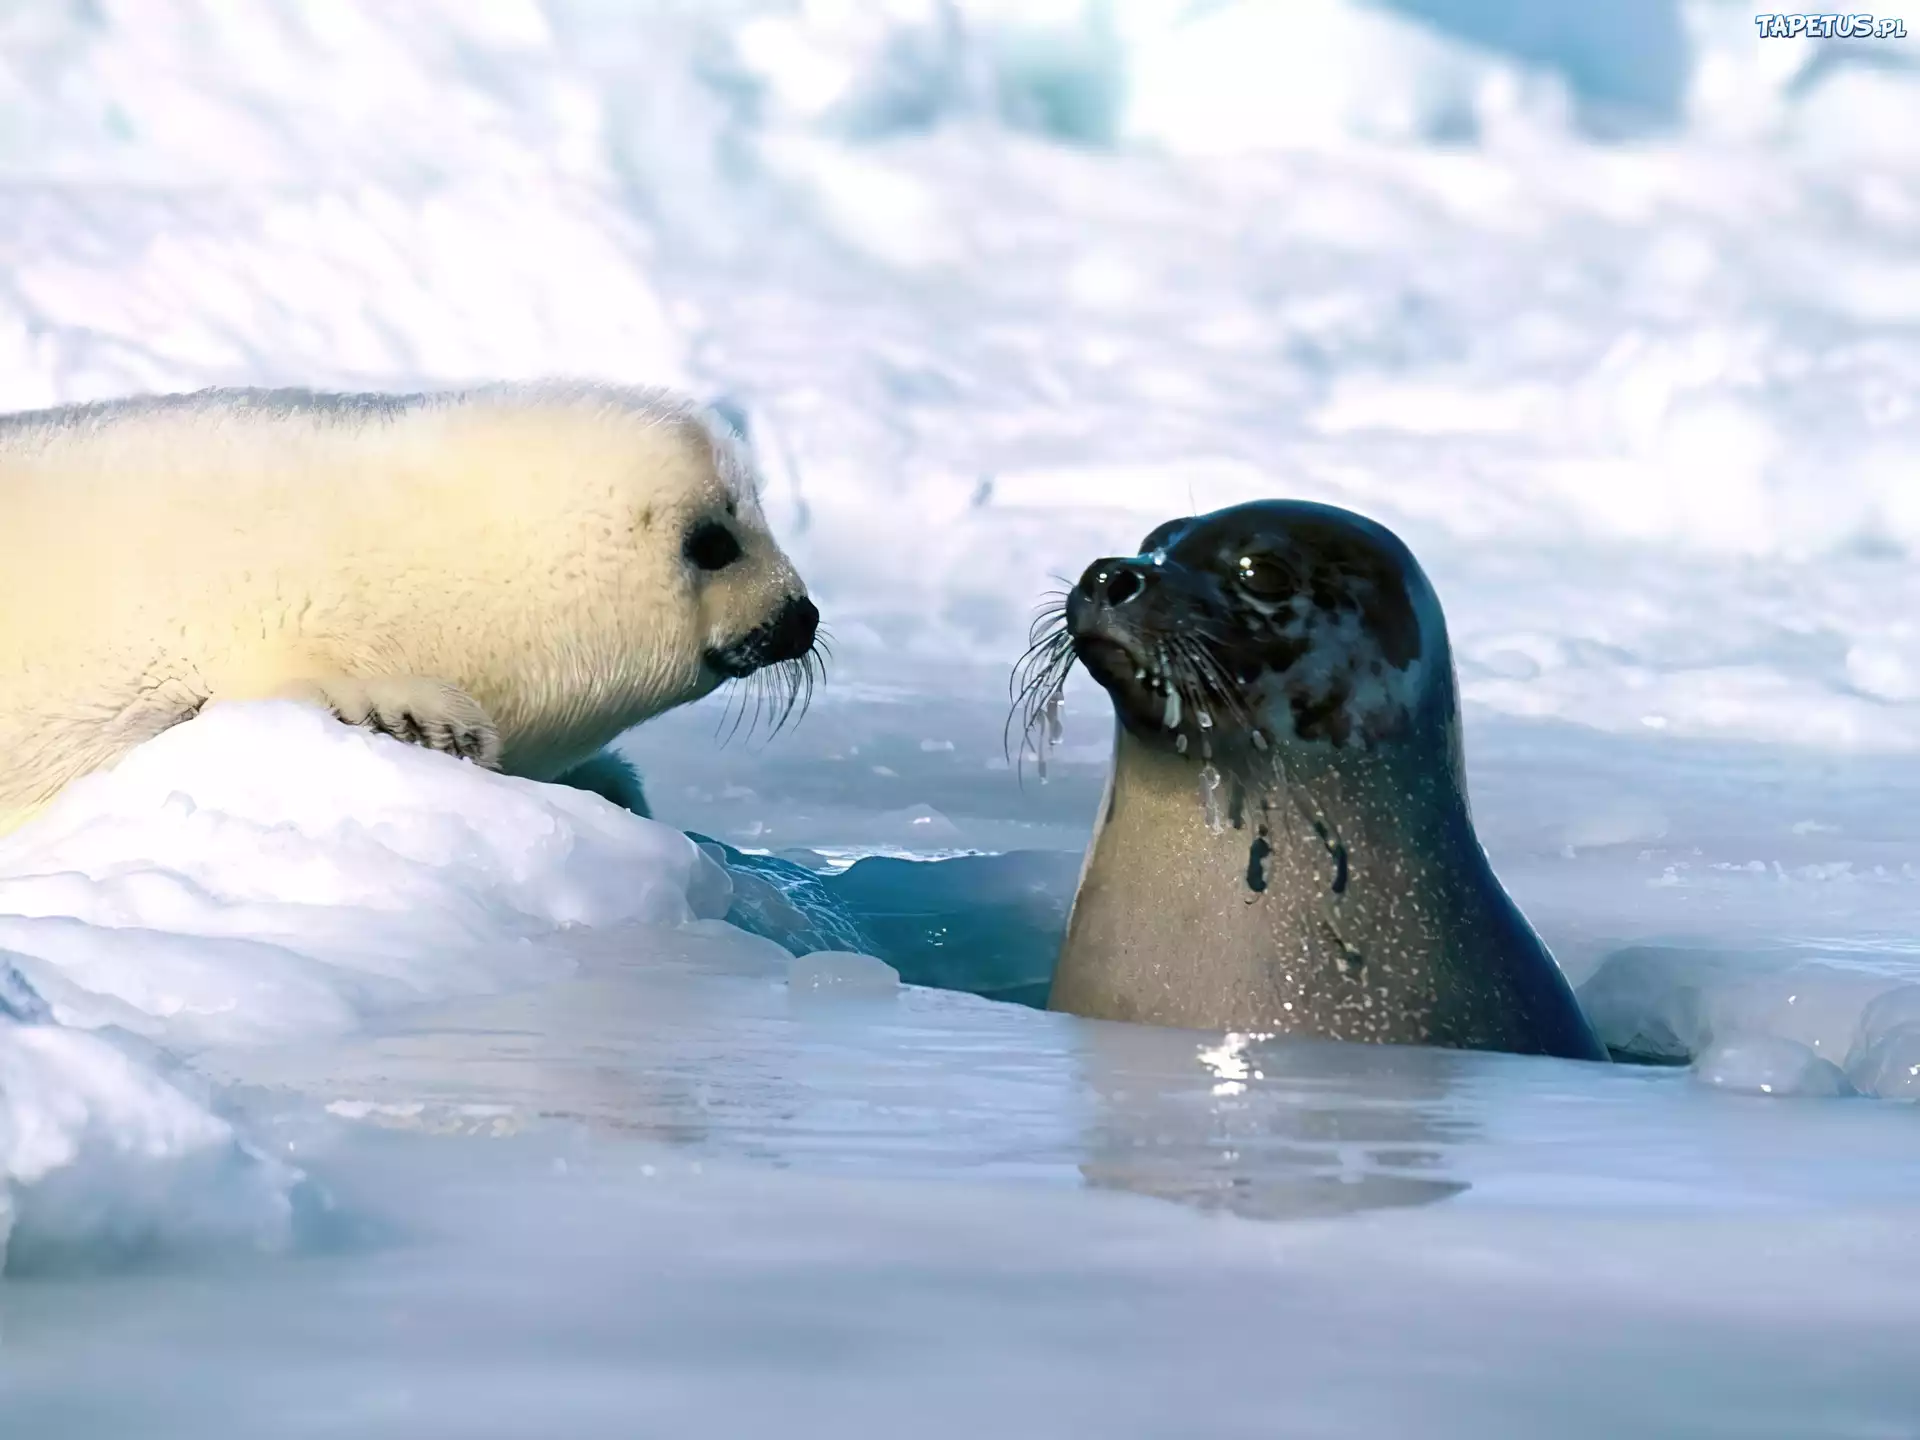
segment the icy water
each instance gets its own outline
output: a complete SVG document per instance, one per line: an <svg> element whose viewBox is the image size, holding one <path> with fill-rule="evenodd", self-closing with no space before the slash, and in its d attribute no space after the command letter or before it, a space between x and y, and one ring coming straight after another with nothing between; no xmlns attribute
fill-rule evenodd
<svg viewBox="0 0 1920 1440"><path fill-rule="evenodd" d="M1749 6L1688 4L876 2L140 2L0 12L0 406L233 382L398 388L547 373L678 384L728 403L766 468L766 509L834 628L833 679L797 730L720 746L724 697L630 736L660 824L415 752L279 706L202 715L0 844L0 1434L25 1436L835 1434L1920 1436L1916 1094L1920 1094L1919 408L1920 97L1914 43L1758 41ZM1003 754L1005 676L1042 592L1175 514L1274 493L1358 507L1401 532L1436 582L1459 657L1476 825L1612 1044L1676 1064L1612 1067L1126 1029L907 983L845 957L807 963L722 917L795 937L793 916L680 832L812 865L905 980L1036 1000L1098 795L1110 729L1098 694L1076 682L1046 786Z"/></svg>
<svg viewBox="0 0 1920 1440"><path fill-rule="evenodd" d="M1670 1071L1307 1043L1251 1044L1066 1019L927 990L844 998L788 990L786 956L695 926L672 941L612 929L565 945L579 972L540 989L397 1016L344 1046L280 1048L209 1067L243 1079L249 1134L305 1167L329 1209L297 1208L290 1256L99 1280L16 1281L4 1294L9 1410L28 1434L593 1434L910 1429L959 1436L992 1422L1039 1433L1267 1435L1273 1433L1903 1435L1920 1412L1909 1339L1920 1309L1911 1199L1920 1171L1905 1107L1726 1097Z"/></svg>
<svg viewBox="0 0 1920 1440"><path fill-rule="evenodd" d="M1582 964L1627 976L1610 1024L1705 1015L1750 1052L1717 1072L1186 1033L1082 1021L793 956L721 922L730 882L671 831L581 796L490 776L285 706L211 712L80 792L4 860L12 911L4 941L68 1025L14 1025L4 1090L16 1219L0 1308L0 1409L22 1434L607 1434L904 1428L956 1436L995 1423L1038 1434L1543 1434L1912 1435L1920 1405L1908 1341L1920 1313L1912 1106L1893 1100L1790 1093L1821 1053L1843 1062L1872 1000L1920 977L1914 957L1886 937L1764 933L1766 914L1874 916L1873 841L1853 839L1856 875L1820 855L1841 842L1790 822L1805 794L1755 803L1767 756L1670 792L1669 846L1551 834L1501 847L1552 917L1554 893L1613 897L1615 935ZM1072 856L1028 850L970 881L1006 955L1045 926ZM898 960L937 951L949 907L922 875L842 892L863 914L921 917L888 934ZM1482 807L1490 832L1526 836L1539 813L1582 814L1576 793L1538 777ZM1072 766L1026 803L1009 776L986 810L1071 813ZM800 741L735 759L765 789L811 769ZM857 744L860 707L828 708L820 732ZM1011 820L953 805L951 841ZM1795 868L1745 869L1755 830Z"/></svg>

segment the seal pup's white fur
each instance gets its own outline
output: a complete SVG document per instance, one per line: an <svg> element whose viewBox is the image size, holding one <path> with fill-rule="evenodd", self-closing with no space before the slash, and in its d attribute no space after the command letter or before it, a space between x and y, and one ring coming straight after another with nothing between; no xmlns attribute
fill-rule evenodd
<svg viewBox="0 0 1920 1440"><path fill-rule="evenodd" d="M557 778L643 719L705 695L739 669L726 654L805 600L805 586L766 528L751 460L733 434L698 407L661 391L549 384L402 396L224 389L58 409L0 418L0 830L18 824L73 780L218 701L292 696L329 706L338 716L533 778ZM716 570L695 563L686 544L695 527L719 525L735 540L739 555Z"/></svg>

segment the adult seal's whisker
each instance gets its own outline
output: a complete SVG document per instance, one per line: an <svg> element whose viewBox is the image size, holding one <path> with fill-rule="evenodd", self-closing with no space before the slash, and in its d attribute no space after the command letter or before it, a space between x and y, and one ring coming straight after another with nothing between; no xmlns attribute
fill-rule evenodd
<svg viewBox="0 0 1920 1440"><path fill-rule="evenodd" d="M1044 781L1046 758L1065 681L1075 659L1071 638L1065 627L1064 608L1044 607L1031 630L1031 642L1009 676L1009 694L1012 702L1003 731L1003 752L1015 768L1017 782L1024 784L1024 763L1029 752L1036 757ZM1017 749L1013 738L1017 720L1019 739Z"/></svg>

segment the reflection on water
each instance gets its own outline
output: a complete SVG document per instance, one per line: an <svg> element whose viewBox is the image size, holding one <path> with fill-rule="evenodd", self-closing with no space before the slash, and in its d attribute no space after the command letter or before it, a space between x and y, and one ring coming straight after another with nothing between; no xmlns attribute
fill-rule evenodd
<svg viewBox="0 0 1920 1440"><path fill-rule="evenodd" d="M380 1030L324 1045L202 1057L199 1068L272 1097L292 1091L346 1116L412 1128L502 1133L553 1120L784 1167L836 1172L991 1177L1119 1189L1248 1216L1280 1218L1429 1203L1467 1188L1448 1152L1477 1133L1454 1084L1466 1059L1449 1053L1216 1035L1082 1020L935 990L850 998L786 990L786 956L771 944L744 944L720 927L697 925L676 931L636 930L567 936L575 975L525 992L460 1000L398 1017Z"/></svg>
<svg viewBox="0 0 1920 1440"><path fill-rule="evenodd" d="M1078 1101L1069 1021L956 993L908 988L882 997L788 992L786 952L714 923L679 928L576 932L553 940L575 961L572 977L530 990L421 1007L349 1039L265 1052L226 1052L197 1059L203 1073L250 1087L268 1107L288 1090L353 1116L415 1129L498 1132L553 1120L787 1166L849 1172L1018 1174L1072 1184Z"/></svg>
<svg viewBox="0 0 1920 1440"><path fill-rule="evenodd" d="M1241 1035L1210 1037L1114 1023L1087 1024L1080 1051L1085 1076L1097 1099L1080 1168L1090 1185L1138 1192L1250 1218L1285 1219L1434 1203L1468 1189L1446 1151L1476 1133L1453 1091L1461 1057L1442 1051Z"/></svg>
<svg viewBox="0 0 1920 1440"><path fill-rule="evenodd" d="M197 1057L202 1073L242 1084L261 1116L304 1106L408 1128L499 1134L559 1123L599 1136L661 1141L687 1154L832 1175L1003 1181L1059 1190L1091 1185L1269 1221L1455 1202L1479 1210L1513 1205L1694 1212L1901 1201L1920 1180L1904 1109L1869 1102L1742 1101L1695 1086L1685 1072L1488 1054L1211 1034L1086 1020L915 986L879 996L787 991L785 951L710 921L678 929L569 932L544 943L572 965L571 977L520 992L429 1006L342 1041Z"/></svg>

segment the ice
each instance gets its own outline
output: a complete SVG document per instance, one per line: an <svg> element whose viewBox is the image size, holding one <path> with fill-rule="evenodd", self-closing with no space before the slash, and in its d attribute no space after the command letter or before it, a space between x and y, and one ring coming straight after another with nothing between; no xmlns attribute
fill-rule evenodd
<svg viewBox="0 0 1920 1440"><path fill-rule="evenodd" d="M24 1023L38 1023L51 1018L51 1012L39 995L27 982L13 961L4 955L0 955L0 1019Z"/></svg>
<svg viewBox="0 0 1920 1440"><path fill-rule="evenodd" d="M1731 1105L1668 1073L1370 1047L1246 1042L1242 1092L1224 1096L1193 1035L1071 1021L905 987L890 1008L795 1005L754 965L648 964L603 934L573 981L449 1005L347 1048L238 1055L257 1080L340 1098L333 1125L290 1117L278 1124L367 1234L297 1265L252 1266L194 1286L76 1285L0 1291L10 1328L9 1416L30 1433L187 1435L197 1426L266 1429L290 1419L387 1436L433 1422L478 1433L628 1434L636 1423L825 1435L853 1428L961 1436L997 1420L1031 1433L1169 1434L1201 1415L1210 1434L1389 1432L1417 1397L1424 1434L1703 1432L1728 1419L1753 1435L1899 1432L1914 1397L1907 1349L1919 1272L1909 1239L1910 1113L1873 1104ZM190 1380L209 1353L246 1378L211 1390ZM1830 1367L1805 1365L1806 1334L1779 1316L1817 1326ZM484 1094L517 1120L473 1113Z"/></svg>
<svg viewBox="0 0 1920 1440"><path fill-rule="evenodd" d="M1845 1072L1807 1046L1779 1036L1761 1036L1716 1042L1693 1062L1693 1075L1704 1085L1732 1092L1784 1097L1836 1097L1853 1093Z"/></svg>
<svg viewBox="0 0 1920 1440"><path fill-rule="evenodd" d="M1909 1022L1878 1030L1871 1039L1860 1041L1848 1061L1846 1072L1852 1084L1863 1093L1891 1100L1920 1100L1920 1023Z"/></svg>
<svg viewBox="0 0 1920 1440"><path fill-rule="evenodd" d="M1920 984L1905 984L1882 992L1864 1009L1843 1066L1852 1083L1864 1093L1890 1099L1920 1099Z"/></svg>
<svg viewBox="0 0 1920 1440"><path fill-rule="evenodd" d="M139 1259L289 1248L294 1238L295 1189L301 1173L248 1147L229 1123L98 1036L51 1025L23 1025L0 1018L0 1262L8 1275L114 1267Z"/></svg>
<svg viewBox="0 0 1920 1440"><path fill-rule="evenodd" d="M1864 1093L1902 1099L1911 1087L1899 1070L1904 1041L1894 1038L1885 1052L1875 1050L1879 1040L1920 1017L1920 985L1902 982L1902 976L1920 974L1920 958L1878 957L1877 964L1856 954L1807 959L1789 952L1736 954L1633 946L1608 955L1580 989L1580 997L1603 1039L1616 1051L1651 1061L1693 1061L1696 1072L1728 1087L1822 1094L1844 1074Z"/></svg>
<svg viewBox="0 0 1920 1440"><path fill-rule="evenodd" d="M1080 867L1080 855L1071 852L1038 850L950 858L937 863L887 856L867 856L821 883L852 914L875 952L891 963L908 983L964 991L1006 1001L1038 1005L1045 1002Z"/></svg>
<svg viewBox="0 0 1920 1440"><path fill-rule="evenodd" d="M584 793L508 781L274 707L206 713L0 845L0 1145L10 1219L0 1426L10 1434L456 1433L1375 1434L1582 1434L1904 1435L1920 1408L1911 1354L1920 1272L1913 1222L1920 779L1915 241L1920 239L1920 82L1898 42L1756 42L1751 7L1712 3L1110 1L418 0L107 1L0 13L0 406L218 383L405 387L554 373L685 385L722 401L768 471L767 510L834 630L833 677L797 731L715 744L720 701L668 715L625 740L656 825ZM1076 673L1042 786L1020 784L1004 750L1006 677L1041 595L1175 515L1276 494L1358 507L1405 537L1445 603L1466 704L1465 750L1479 838L1616 1046L1667 1065L1576 1064L1153 1032L1039 1013L1112 745L1107 698ZM901 977L884 1003L811 1003L787 985L798 952L870 956ZM1721 1090L1837 1088L1832 1065L1862 1094L1777 1103Z"/></svg>
<svg viewBox="0 0 1920 1440"><path fill-rule="evenodd" d="M842 951L812 951L789 962L788 987L795 991L829 992L838 995L872 997L890 995L897 991L900 979L899 972L883 961L869 955Z"/></svg>

